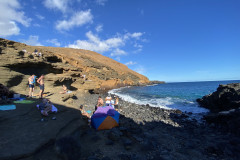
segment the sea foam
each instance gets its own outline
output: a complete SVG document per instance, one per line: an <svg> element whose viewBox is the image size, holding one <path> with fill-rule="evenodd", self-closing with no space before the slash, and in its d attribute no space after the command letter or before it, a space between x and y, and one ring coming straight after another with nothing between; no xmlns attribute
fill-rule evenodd
<svg viewBox="0 0 240 160"><path fill-rule="evenodd" d="M183 99L171 97L156 98L142 97L134 97L128 93L122 93L121 90L127 88L131 88L128 86L126 87L124 87L116 89L111 90L107 93L113 94L118 96L125 101L132 103L134 103L140 105L149 105L152 107L159 107L165 109L178 109L182 111L183 112L190 112L198 114L201 113L205 113L209 111L209 110L206 109L201 107L195 102Z"/></svg>

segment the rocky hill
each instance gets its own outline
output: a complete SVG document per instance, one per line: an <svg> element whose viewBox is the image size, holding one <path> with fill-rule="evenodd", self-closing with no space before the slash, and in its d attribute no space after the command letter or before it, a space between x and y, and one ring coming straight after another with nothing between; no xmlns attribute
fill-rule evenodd
<svg viewBox="0 0 240 160"><path fill-rule="evenodd" d="M12 41L0 38L0 83L15 91L20 92L27 89L27 80L30 75L34 73L39 77L42 73L46 75L46 85L50 88L60 86L65 83L71 90L76 90L94 92L98 92L102 90L106 90L122 86L131 85L140 85L149 83L148 78L131 70L125 65L118 62L112 59L91 51L80 49L61 48L37 46L29 46L25 44ZM36 48L43 55L39 57L32 54ZM24 48L27 52L23 52ZM83 77L85 74L86 80Z"/></svg>

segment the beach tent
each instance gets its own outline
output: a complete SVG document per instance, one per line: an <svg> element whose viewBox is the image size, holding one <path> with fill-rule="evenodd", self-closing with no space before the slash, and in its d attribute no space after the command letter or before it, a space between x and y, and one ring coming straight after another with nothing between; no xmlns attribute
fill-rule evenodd
<svg viewBox="0 0 240 160"><path fill-rule="evenodd" d="M120 114L110 106L106 106L102 107L98 107L94 114L92 115L91 119L91 123L94 128L98 130L110 129L114 127L119 126L119 118Z"/></svg>

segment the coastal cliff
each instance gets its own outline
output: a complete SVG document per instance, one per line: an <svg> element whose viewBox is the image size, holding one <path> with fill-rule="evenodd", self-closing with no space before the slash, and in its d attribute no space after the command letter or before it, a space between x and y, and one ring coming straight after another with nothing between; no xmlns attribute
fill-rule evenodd
<svg viewBox="0 0 240 160"><path fill-rule="evenodd" d="M125 65L95 52L81 49L59 48L54 47L32 46L0 38L0 82L13 90L27 90L27 79L32 74L39 76L42 74L46 74L47 87L50 88L65 84L72 90L77 90L93 92L98 92L102 90L106 90L122 86L131 85L140 85L149 83L148 78L136 72L131 70ZM36 48L43 56L36 56L32 54ZM25 48L26 52L22 52Z"/></svg>

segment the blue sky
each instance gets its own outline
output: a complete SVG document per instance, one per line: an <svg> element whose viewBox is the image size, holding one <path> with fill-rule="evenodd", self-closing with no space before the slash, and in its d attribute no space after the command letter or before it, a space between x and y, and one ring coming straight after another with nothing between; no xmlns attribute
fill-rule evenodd
<svg viewBox="0 0 240 160"><path fill-rule="evenodd" d="M60 47L66 47L86 49L95 51L127 65L130 68L146 76L151 80L163 80L168 82L181 81L227 80L236 79L240 79L240 0L10 0L0 0L0 37L32 45L38 45Z"/></svg>

